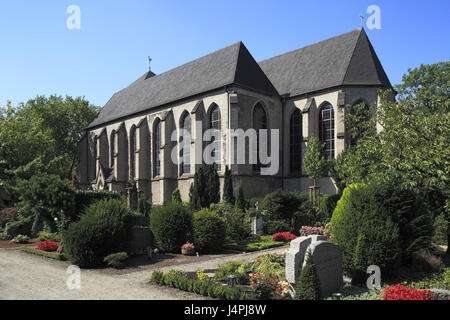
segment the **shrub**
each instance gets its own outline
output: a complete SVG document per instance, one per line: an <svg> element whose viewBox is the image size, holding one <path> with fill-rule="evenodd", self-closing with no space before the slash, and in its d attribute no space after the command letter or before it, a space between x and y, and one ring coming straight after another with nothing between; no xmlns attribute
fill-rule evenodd
<svg viewBox="0 0 450 320"><path fill-rule="evenodd" d="M341 196L340 194L330 195L332 196L322 197L321 199L319 211L319 220L324 224L328 223L331 219L333 212L336 207L338 201L340 200Z"/></svg>
<svg viewBox="0 0 450 320"><path fill-rule="evenodd" d="M53 242L61 242L61 235L57 233L53 233L46 231L42 231L38 233L38 235L37 240L40 241L45 241L45 240Z"/></svg>
<svg viewBox="0 0 450 320"><path fill-rule="evenodd" d="M343 195L339 201L333 214L331 230L334 242L340 246L343 252L343 268L350 274L361 274L365 272L368 265L378 265L384 274L390 276L401 263L406 264L410 262L414 252L429 248L430 244L431 223L429 216L418 195L411 191L403 190L398 187L399 183L393 180L381 183L377 181L373 181L368 184L348 187L344 190Z"/></svg>
<svg viewBox="0 0 450 320"><path fill-rule="evenodd" d="M252 270L255 272L261 272L265 274L278 280L284 279L285 275L285 257L281 255L274 253L276 254L269 254L258 256L256 260L252 266Z"/></svg>
<svg viewBox="0 0 450 320"><path fill-rule="evenodd" d="M150 221L150 228L153 233L156 246L162 251L178 253L181 247L189 238L191 231L191 212L188 207L180 203L174 202L170 202L163 206L155 207L152 211Z"/></svg>
<svg viewBox="0 0 450 320"><path fill-rule="evenodd" d="M20 234L31 235L31 231L33 223L33 217L29 216L30 217L23 218L17 221L9 222L6 229L7 235L11 236L12 237L16 236Z"/></svg>
<svg viewBox="0 0 450 320"><path fill-rule="evenodd" d="M20 234L18 235L11 240L9 241L12 243L21 244L28 243L28 242L30 239L31 238L25 235Z"/></svg>
<svg viewBox="0 0 450 320"><path fill-rule="evenodd" d="M66 260L65 256L64 255L57 252L51 252L43 251L35 248L27 247L22 246L24 247L19 247L20 250L24 252L49 258L56 260Z"/></svg>
<svg viewBox="0 0 450 320"><path fill-rule="evenodd" d="M59 176L43 173L31 177L29 180L20 180L18 183L18 189L20 193L19 202L21 209L20 214L24 217L33 216L32 235L37 235L38 232L41 231L44 223L49 227L52 232L64 229L70 223L75 220L75 216L77 213L74 209L76 205L75 198L75 190L71 188L69 180L61 180Z"/></svg>
<svg viewBox="0 0 450 320"><path fill-rule="evenodd" d="M308 248L305 265L302 269L299 278L296 283L295 290L295 294L294 298L297 300L316 300L320 299L320 286L316 268L312 258L311 252Z"/></svg>
<svg viewBox="0 0 450 320"><path fill-rule="evenodd" d="M277 280L266 274L262 272L258 272L250 274L250 286L256 298L262 300L266 300L270 299L273 295L275 291L277 284Z"/></svg>
<svg viewBox="0 0 450 320"><path fill-rule="evenodd" d="M447 241L448 223L446 216L446 213L443 212L435 218L433 225L433 242L440 245L448 245Z"/></svg>
<svg viewBox="0 0 450 320"><path fill-rule="evenodd" d="M288 222L292 219L294 212L298 211L301 204L301 201L296 193L288 191L281 190L278 190L266 195L263 200L262 207L267 213L269 220L283 220Z"/></svg>
<svg viewBox="0 0 450 320"><path fill-rule="evenodd" d="M222 250L225 238L225 224L221 217L216 213L205 208L193 214L192 225L194 243L200 252L205 252L218 251Z"/></svg>
<svg viewBox="0 0 450 320"><path fill-rule="evenodd" d="M219 204L215 204L211 205L211 210L218 213L219 216L224 219L225 227L226 238L236 240L243 240L248 239L251 235L251 225L250 218L246 214L238 208L234 207L228 203L223 203Z"/></svg>
<svg viewBox="0 0 450 320"><path fill-rule="evenodd" d="M14 208L7 208L0 210L0 228L4 228L6 224L6 223L11 222L17 219L20 208L16 207L12 207Z"/></svg>
<svg viewBox="0 0 450 320"><path fill-rule="evenodd" d="M181 195L180 192L179 188L176 188L172 193L172 202L182 203Z"/></svg>
<svg viewBox="0 0 450 320"><path fill-rule="evenodd" d="M208 275L204 273L204 271L205 270L201 269L197 271L196 276L197 274L197 279L201 281L209 281L210 279Z"/></svg>
<svg viewBox="0 0 450 320"><path fill-rule="evenodd" d="M107 200L116 199L118 200L122 198L121 194L117 192L113 192L105 190L75 190L75 203L74 212L75 214L74 221L77 221L81 213L83 213L88 207L96 202L103 200Z"/></svg>
<svg viewBox="0 0 450 320"><path fill-rule="evenodd" d="M266 222L264 226L265 231L263 231L267 234L273 234L283 232L287 232L291 229L290 228L285 222L277 220L270 220Z"/></svg>
<svg viewBox="0 0 450 320"><path fill-rule="evenodd" d="M429 290L418 290L413 288L409 288L401 285L402 284L397 284L396 286L392 285L388 287L384 290L384 294L383 299L386 300L433 300L433 296Z"/></svg>
<svg viewBox="0 0 450 320"><path fill-rule="evenodd" d="M223 200L227 203L233 205L235 200L233 190L233 186L231 168L230 170L227 164L225 167L224 181L223 192Z"/></svg>
<svg viewBox="0 0 450 320"><path fill-rule="evenodd" d="M46 240L38 243L37 248L39 250L50 252L53 252L57 250L59 246L60 245L56 242L46 241Z"/></svg>
<svg viewBox="0 0 450 320"><path fill-rule="evenodd" d="M280 232L282 233L277 233L272 236L272 241L276 241L277 242L279 241L288 242L295 239L296 237L295 235L287 232Z"/></svg>
<svg viewBox="0 0 450 320"><path fill-rule="evenodd" d="M325 228L320 227L302 226L302 228L300 230L300 234L301 236L318 235L323 235L325 230L323 229Z"/></svg>
<svg viewBox="0 0 450 320"><path fill-rule="evenodd" d="M190 191L190 203L191 207L197 210L204 208L209 208L212 203L218 203L220 200L220 182L219 177L214 165L202 164L197 171L194 176L194 182Z"/></svg>
<svg viewBox="0 0 450 320"><path fill-rule="evenodd" d="M241 211L245 211L248 207L248 204L246 200L245 199L243 189L242 181L239 181L236 192L235 203L234 202L235 207L241 210Z"/></svg>
<svg viewBox="0 0 450 320"><path fill-rule="evenodd" d="M109 266L115 268L121 268L124 266L124 262L128 259L128 254L125 252L119 252L117 253L113 253L108 255L104 258L104 262Z"/></svg>
<svg viewBox="0 0 450 320"><path fill-rule="evenodd" d="M137 208L137 212L146 217L148 217L150 214L152 205L151 201L148 200L144 193L141 193L138 198Z"/></svg>
<svg viewBox="0 0 450 320"><path fill-rule="evenodd" d="M68 229L63 232L64 249L64 253L72 263L82 267L91 267L96 266L102 263L105 256L111 253L126 250L130 232L130 219L131 213L127 208L125 202L120 199L112 199L98 201L87 208L85 212L80 218L80 220L70 225Z"/></svg>
<svg viewBox="0 0 450 320"><path fill-rule="evenodd" d="M219 265L214 275L214 280L219 281L227 281L229 275L232 275L236 277L236 284L245 284L247 281L247 272L250 271L250 265L246 263L238 261L230 261L226 263Z"/></svg>

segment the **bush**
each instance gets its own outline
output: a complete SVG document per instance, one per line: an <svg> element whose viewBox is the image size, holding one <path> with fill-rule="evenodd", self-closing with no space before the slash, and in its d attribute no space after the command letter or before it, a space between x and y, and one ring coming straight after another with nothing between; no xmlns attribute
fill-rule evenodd
<svg viewBox="0 0 450 320"><path fill-rule="evenodd" d="M340 194L336 194L330 196L322 197L320 202L319 215L318 220L320 220L315 223L319 222L323 225L324 225L329 222L330 222L333 212L337 205L337 202L340 200L341 196Z"/></svg>
<svg viewBox="0 0 450 320"><path fill-rule="evenodd" d="M8 236L14 237L20 234L28 235L30 236L32 232L31 231L33 223L33 217L29 216L31 217L22 218L21 220L10 222L7 225L6 231Z"/></svg>
<svg viewBox="0 0 450 320"><path fill-rule="evenodd" d="M368 265L378 265L384 275L391 275L401 263L406 264L410 262L413 253L430 247L431 221L417 194L407 190L400 190L398 182L393 181L381 183L373 180L370 184L351 186L345 189L341 198L338 202L332 218L332 233L333 241L340 246L343 252L343 266L345 271L352 275L363 275Z"/></svg>
<svg viewBox="0 0 450 320"><path fill-rule="evenodd" d="M250 271L250 265L246 263L238 261L230 261L226 263L219 265L214 275L214 281L227 281L228 276L232 275L236 277L236 284L245 284L247 281L247 272Z"/></svg>
<svg viewBox="0 0 450 320"><path fill-rule="evenodd" d="M67 230L63 232L64 249L64 253L72 263L82 267L91 267L99 265L103 262L104 257L113 252L121 251L127 248L131 227L129 222L131 213L127 208L124 201L115 199L109 200L102 200L95 203L88 207L78 222L71 224Z"/></svg>
<svg viewBox="0 0 450 320"><path fill-rule="evenodd" d="M200 252L214 252L221 251L223 247L225 238L225 224L221 217L217 213L205 208L193 214L192 225L194 243Z"/></svg>
<svg viewBox="0 0 450 320"><path fill-rule="evenodd" d="M152 205L151 201L148 200L144 193L141 193L138 198L137 207L137 212L146 217L148 217L150 214Z"/></svg>
<svg viewBox="0 0 450 320"><path fill-rule="evenodd" d="M28 243L28 242L30 239L31 238L25 235L20 234L18 235L11 240L9 241L12 243L21 244Z"/></svg>
<svg viewBox="0 0 450 320"><path fill-rule="evenodd" d="M60 245L56 242L46 241L46 240L38 243L37 248L39 250L50 252L58 251L57 250Z"/></svg>
<svg viewBox="0 0 450 320"><path fill-rule="evenodd" d="M197 171L194 176L194 182L191 187L190 194L190 203L191 207L197 210L204 208L209 208L212 203L218 203L220 200L220 182L219 177L214 165L202 164Z"/></svg>
<svg viewBox="0 0 450 320"><path fill-rule="evenodd" d="M295 288L295 294L294 298L297 300L318 300L321 298L320 293L320 285L315 264L314 264L310 250L308 250L305 265L302 269L299 278L296 283Z"/></svg>
<svg viewBox="0 0 450 320"><path fill-rule="evenodd" d="M180 203L174 202L170 202L165 205L154 208L151 213L150 224L150 228L153 234L156 247L165 252L171 252L178 253L181 246L189 240L191 229L191 217L192 215L190 209L186 206Z"/></svg>
<svg viewBox="0 0 450 320"><path fill-rule="evenodd" d="M28 180L20 180L18 183L18 189L20 193L19 202L21 209L20 214L24 217L33 217L32 234L33 236L43 229L44 223L53 232L66 228L68 224L75 220L76 211L74 210L76 206L75 190L71 188L69 180L61 180L59 176L55 175L51 175L43 173L32 177Z"/></svg>
<svg viewBox="0 0 450 320"><path fill-rule="evenodd" d="M436 243L436 244L443 245L448 245L447 240L447 236L448 222L446 216L447 215L443 212L435 218L433 226L433 231L434 229L432 241Z"/></svg>
<svg viewBox="0 0 450 320"><path fill-rule="evenodd" d="M250 286L257 299L263 300L267 300L271 298L275 292L277 285L277 280L268 275L262 272L257 272L250 275Z"/></svg>
<svg viewBox="0 0 450 320"><path fill-rule="evenodd" d="M61 242L61 235L57 233L53 233L46 231L42 231L38 233L37 241L45 241L57 242Z"/></svg>
<svg viewBox="0 0 450 320"><path fill-rule="evenodd" d="M7 208L0 210L0 228L4 228L6 224L6 223L11 222L17 219L20 208L16 207L12 208Z"/></svg>
<svg viewBox="0 0 450 320"><path fill-rule="evenodd" d="M228 203L224 203L220 204L215 204L211 205L211 210L217 213L224 220L225 224L225 228L226 238L236 240L243 240L248 239L251 235L251 225L250 218L246 214L246 213Z"/></svg>
<svg viewBox="0 0 450 320"><path fill-rule="evenodd" d="M300 234L301 236L318 235L324 235L325 230L323 229L325 228L320 227L302 226L302 228L300 230Z"/></svg>
<svg viewBox="0 0 450 320"><path fill-rule="evenodd" d="M265 274L278 280L283 280L285 276L285 257L281 255L277 254L268 254L264 255L258 256L256 261L252 266L252 270L255 272L261 272Z"/></svg>
<svg viewBox="0 0 450 320"><path fill-rule="evenodd" d="M172 193L172 202L182 203L181 195L180 192L179 188L176 188Z"/></svg>
<svg viewBox="0 0 450 320"><path fill-rule="evenodd" d="M239 181L236 192L235 203L234 202L235 207L241 210L242 211L244 211L248 208L248 204L244 197L243 186L242 181Z"/></svg>
<svg viewBox="0 0 450 320"><path fill-rule="evenodd" d="M288 232L290 229L290 227L284 222L276 220L270 220L265 223L264 227L265 231L264 229L265 234L272 234L284 232Z"/></svg>
<svg viewBox="0 0 450 320"><path fill-rule="evenodd" d="M277 233L272 236L272 241L277 241L275 242L281 241L286 242L290 242L290 241L295 239L296 237L295 235L287 232L280 232L282 233Z"/></svg>
<svg viewBox="0 0 450 320"><path fill-rule="evenodd" d="M246 298L245 292L241 292L238 287L231 288L223 285L205 281L188 279L181 271L171 270L166 274L155 270L152 275L152 282L162 285L167 285L174 288L214 298L229 300L237 300Z"/></svg>
<svg viewBox="0 0 450 320"><path fill-rule="evenodd" d="M56 260L62 260L60 261L66 260L66 259L63 254L61 254L57 252L49 252L40 250L35 248L27 247L19 247L20 250L24 252L49 258Z"/></svg>
<svg viewBox="0 0 450 320"><path fill-rule="evenodd" d="M104 262L109 266L115 268L122 268L124 265L125 260L128 259L128 254L125 252L119 252L117 253L113 253L108 255L104 258Z"/></svg>
<svg viewBox="0 0 450 320"><path fill-rule="evenodd" d="M263 200L262 206L263 210L267 212L268 220L282 220L286 222L290 222L293 216L294 212L298 211L301 204L301 200L295 192L286 191L282 190L278 190L266 195Z"/></svg>

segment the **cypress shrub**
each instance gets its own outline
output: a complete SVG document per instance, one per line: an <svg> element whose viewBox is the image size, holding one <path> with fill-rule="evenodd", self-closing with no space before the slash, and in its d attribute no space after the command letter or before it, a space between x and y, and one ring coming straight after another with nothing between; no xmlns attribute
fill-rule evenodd
<svg viewBox="0 0 450 320"><path fill-rule="evenodd" d="M104 257L113 252L126 251L130 233L130 227L129 218L131 214L124 201L117 199L102 200L93 204L86 209L80 220L71 224L68 229L63 232L64 250L64 254L72 263L82 267L93 267L99 265L103 262Z"/></svg>
<svg viewBox="0 0 450 320"><path fill-rule="evenodd" d="M146 217L148 217L150 213L152 204L151 205L151 201L148 200L144 193L141 193L138 198L137 209L137 211L141 214Z"/></svg>
<svg viewBox="0 0 450 320"><path fill-rule="evenodd" d="M243 188L242 181L240 181L237 188L235 202L235 207L239 208L240 210L245 211L247 208L247 203L245 200L243 192Z"/></svg>
<svg viewBox="0 0 450 320"><path fill-rule="evenodd" d="M194 176L194 182L190 190L190 203L191 207L197 210L204 208L209 208L212 203L218 203L220 200L220 182L219 177L214 165L202 164L197 171Z"/></svg>
<svg viewBox="0 0 450 320"><path fill-rule="evenodd" d="M180 203L174 202L170 202L165 205L153 208L150 219L150 228L154 237L155 245L164 252L170 252L179 253L181 246L189 239L189 235L191 231L191 212L189 208Z"/></svg>
<svg viewBox="0 0 450 320"><path fill-rule="evenodd" d="M231 169L229 169L227 165L225 168L224 180L223 195L223 200L226 202L230 204L234 204L235 198L234 199L233 188L232 177L231 173Z"/></svg>
<svg viewBox="0 0 450 320"><path fill-rule="evenodd" d="M213 252L220 251L223 247L224 242L225 238L225 224L221 217L215 212L205 208L193 214L192 225L194 244L199 251L204 252Z"/></svg>
<svg viewBox="0 0 450 320"><path fill-rule="evenodd" d="M172 193L172 202L182 203L181 195L180 192L179 188L176 188Z"/></svg>
<svg viewBox="0 0 450 320"><path fill-rule="evenodd" d="M296 282L294 299L299 300L320 300L320 285L317 273L316 267L313 261L310 248L307 253L305 266L303 266L298 281Z"/></svg>

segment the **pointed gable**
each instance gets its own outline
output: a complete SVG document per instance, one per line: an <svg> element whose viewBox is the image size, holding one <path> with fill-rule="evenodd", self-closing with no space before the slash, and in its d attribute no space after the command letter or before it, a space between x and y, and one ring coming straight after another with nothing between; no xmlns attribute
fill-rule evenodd
<svg viewBox="0 0 450 320"><path fill-rule="evenodd" d="M364 29L361 29L352 57L347 68L346 74L343 80L343 85L382 85L388 87L392 87L390 82L370 42Z"/></svg>
<svg viewBox="0 0 450 320"><path fill-rule="evenodd" d="M258 63L281 95L294 96L343 85L375 85L390 86L389 81L368 39L364 29L360 28L349 32L263 61Z"/></svg>

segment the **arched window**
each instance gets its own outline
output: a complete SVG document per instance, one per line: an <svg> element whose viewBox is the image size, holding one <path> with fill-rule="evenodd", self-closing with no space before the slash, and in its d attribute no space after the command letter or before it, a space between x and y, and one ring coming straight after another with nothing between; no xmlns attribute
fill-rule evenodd
<svg viewBox="0 0 450 320"><path fill-rule="evenodd" d="M160 176L161 172L160 150L161 144L161 122L158 118L154 121L156 122L154 126L153 153L154 157L153 161L154 167L154 176Z"/></svg>
<svg viewBox="0 0 450 320"><path fill-rule="evenodd" d="M301 173L301 169L302 165L301 161L302 159L301 151L302 141L302 115L300 109L295 109L291 116L290 123L290 173Z"/></svg>
<svg viewBox="0 0 450 320"><path fill-rule="evenodd" d="M136 128L137 127L133 126L130 131L130 179L135 180L136 176L136 152L137 148L136 135Z"/></svg>
<svg viewBox="0 0 450 320"><path fill-rule="evenodd" d="M110 136L110 167L113 168L115 163L115 130L113 130Z"/></svg>
<svg viewBox="0 0 450 320"><path fill-rule="evenodd" d="M212 129L218 130L220 136L221 138L221 117L220 110L219 106L216 105L215 104L211 110L209 120L209 128ZM221 139L215 141L215 137L213 136L211 140L211 143L215 142L215 150L212 151L211 156L211 157L216 159L215 163L214 165L216 170L220 170L221 154Z"/></svg>
<svg viewBox="0 0 450 320"><path fill-rule="evenodd" d="M319 138L322 143L324 143L324 148L322 149L322 153L325 158L332 159L334 158L334 112L333 108L331 104L327 103L320 108L319 115Z"/></svg>
<svg viewBox="0 0 450 320"><path fill-rule="evenodd" d="M181 148L180 152L181 166L181 174L191 173L190 172L190 149L191 143L190 145L191 127L191 120L190 116L188 112L185 112L181 119L181 128L185 130L186 134L190 135L188 137L181 135L180 138L180 143L184 141L184 139L188 139L186 148Z"/></svg>
<svg viewBox="0 0 450 320"><path fill-rule="evenodd" d="M257 131L257 135L256 150L252 150L257 152L256 156L257 162L257 163L253 165L253 171L258 172L260 172L262 166L259 156L260 144L259 146L260 132L259 130L263 129L267 129L268 127L267 122L268 124L266 112L263 107L259 102L255 107L253 113L253 128Z"/></svg>

